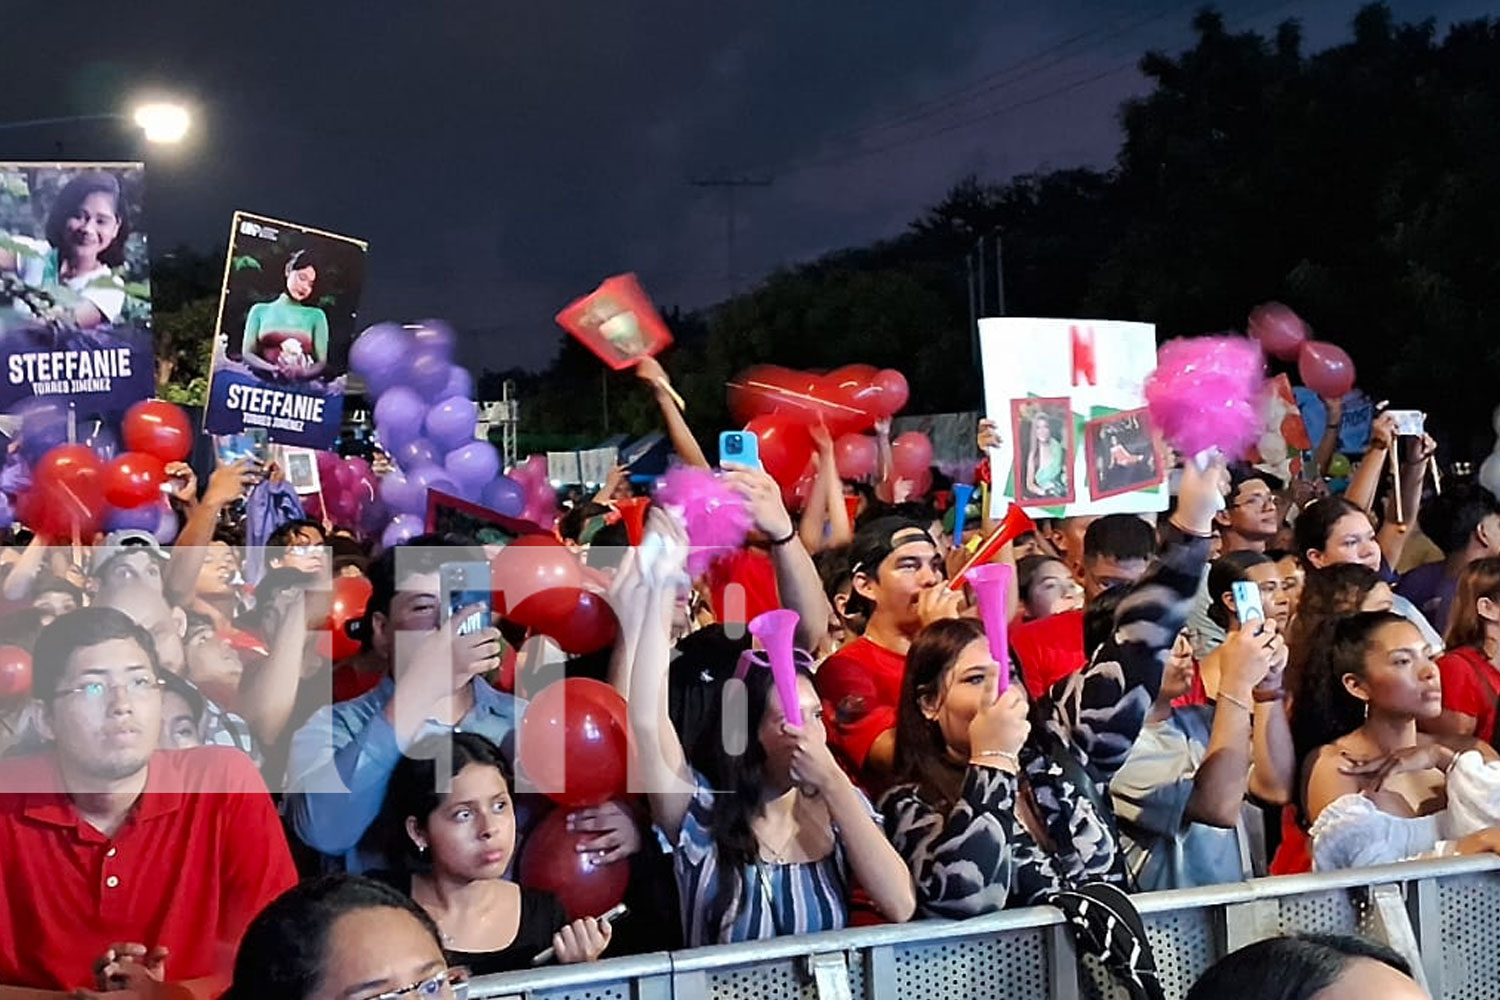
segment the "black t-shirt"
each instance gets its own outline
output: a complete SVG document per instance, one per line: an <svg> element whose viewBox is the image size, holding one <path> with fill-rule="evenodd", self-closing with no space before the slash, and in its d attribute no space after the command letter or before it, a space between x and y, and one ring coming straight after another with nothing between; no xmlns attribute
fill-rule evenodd
<svg viewBox="0 0 1500 1000"><path fill-rule="evenodd" d="M445 950L450 965L463 966L476 976L527 969L536 955L552 946L553 935L569 922L560 902L554 894L520 886L521 900L519 921L515 939L503 949L480 953ZM412 877L410 872L375 872L370 876L410 896Z"/></svg>
<svg viewBox="0 0 1500 1000"><path fill-rule="evenodd" d="M715 743L719 737L718 729L723 684L732 677L741 654L751 648L751 637L741 626L739 639L730 638L723 625L708 626L681 639L675 646L668 679L668 710L690 765L712 779Z"/></svg>

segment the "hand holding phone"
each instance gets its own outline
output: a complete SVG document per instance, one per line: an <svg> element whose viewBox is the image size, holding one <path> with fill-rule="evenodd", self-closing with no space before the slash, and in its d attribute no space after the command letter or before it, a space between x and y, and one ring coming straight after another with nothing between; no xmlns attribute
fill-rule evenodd
<svg viewBox="0 0 1500 1000"><path fill-rule="evenodd" d="M719 456L720 464L731 463L763 470L759 454L758 437L751 431L722 431L719 438Z"/></svg>
<svg viewBox="0 0 1500 1000"><path fill-rule="evenodd" d="M492 594L490 565L482 562L456 562L443 564L440 568L440 599L441 619L445 623L466 608L479 607L479 611L471 611L467 618L455 624L454 635L459 636L470 634L490 627L492 618Z"/></svg>
<svg viewBox="0 0 1500 1000"><path fill-rule="evenodd" d="M1231 592L1234 598L1238 618L1242 627L1252 623L1266 620L1259 585L1249 580L1242 580L1231 583Z"/></svg>

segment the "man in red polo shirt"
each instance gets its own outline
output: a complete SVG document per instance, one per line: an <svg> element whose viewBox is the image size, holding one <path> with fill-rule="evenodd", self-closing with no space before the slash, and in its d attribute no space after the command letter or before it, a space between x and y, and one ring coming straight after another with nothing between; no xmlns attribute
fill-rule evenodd
<svg viewBox="0 0 1500 1000"><path fill-rule="evenodd" d="M942 618L957 617L963 596L946 589L943 561L924 523L897 516L884 516L868 523L857 531L850 553L852 588L845 610L852 614L867 612L869 620L863 635L828 658L815 673L814 682L825 706L829 743L852 777L869 791L879 791L894 762L894 728L906 656L914 637L926 624Z"/></svg>
<svg viewBox="0 0 1500 1000"><path fill-rule="evenodd" d="M297 880L278 816L255 766L242 751L223 747L157 752L162 708L162 684L151 637L121 611L94 606L60 617L40 633L34 649L34 691L43 705L42 725L54 747L48 754L0 761L0 1000L70 995L79 990L107 988L144 1000L215 997L227 986L239 938L257 911Z"/></svg>

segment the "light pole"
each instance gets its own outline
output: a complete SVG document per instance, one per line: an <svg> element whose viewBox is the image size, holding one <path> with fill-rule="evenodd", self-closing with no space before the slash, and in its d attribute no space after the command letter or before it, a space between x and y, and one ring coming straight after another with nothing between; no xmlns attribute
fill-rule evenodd
<svg viewBox="0 0 1500 1000"><path fill-rule="evenodd" d="M151 102L141 104L129 115L117 112L55 117L13 122L0 122L0 132L107 121L120 122L132 125L139 129L148 143L168 145L180 143L191 127L191 114L185 106L171 102Z"/></svg>

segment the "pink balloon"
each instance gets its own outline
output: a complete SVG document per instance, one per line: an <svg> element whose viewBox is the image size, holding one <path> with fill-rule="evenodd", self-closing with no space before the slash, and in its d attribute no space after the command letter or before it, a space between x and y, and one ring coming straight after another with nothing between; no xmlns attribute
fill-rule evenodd
<svg viewBox="0 0 1500 1000"><path fill-rule="evenodd" d="M839 476L844 479L864 479L874 474L878 463L878 448L874 438L864 434L852 433L839 437L835 442L835 460Z"/></svg>
<svg viewBox="0 0 1500 1000"><path fill-rule="evenodd" d="M902 478L915 479L928 470L933 458L933 448L930 440L925 433L910 431L900 435L892 444L892 465L895 472Z"/></svg>
<svg viewBox="0 0 1500 1000"><path fill-rule="evenodd" d="M1303 384L1323 398L1339 398L1350 392L1356 381L1355 367L1349 355L1341 348L1329 342L1307 341L1302 346L1298 359L1298 368Z"/></svg>
<svg viewBox="0 0 1500 1000"><path fill-rule="evenodd" d="M893 369L885 369L878 372L872 380L872 385L879 390L877 405L882 416L892 416L906 406L909 396L909 387L906 379L900 372Z"/></svg>
<svg viewBox="0 0 1500 1000"><path fill-rule="evenodd" d="M1250 314L1248 328L1251 337L1258 341L1267 353L1284 361L1292 361L1297 359L1303 344L1309 339L1309 332L1306 324L1292 309L1278 302L1268 302L1256 307Z"/></svg>

